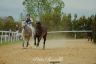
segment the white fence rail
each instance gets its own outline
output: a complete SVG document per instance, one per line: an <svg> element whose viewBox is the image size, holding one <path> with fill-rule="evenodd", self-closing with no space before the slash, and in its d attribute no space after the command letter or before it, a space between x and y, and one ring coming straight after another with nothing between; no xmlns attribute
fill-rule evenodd
<svg viewBox="0 0 96 64"><path fill-rule="evenodd" d="M0 31L0 42L2 45L2 42L6 42L11 41L12 42L18 40L19 40L18 34L20 34L18 32L6 31ZM48 34L53 33L74 33L74 37L76 40L77 34L75 33L89 33L93 31L51 31L47 33L50 33Z"/></svg>
<svg viewBox="0 0 96 64"><path fill-rule="evenodd" d="M49 34L52 33L74 33L74 38L76 39L77 38L77 34L75 33L91 33L93 31L89 30L86 30L88 31L82 30L84 31L52 31L48 32Z"/></svg>
<svg viewBox="0 0 96 64"><path fill-rule="evenodd" d="M4 42L9 42L7 41L12 42L20 39L18 37L18 32L6 31L0 31L0 44L2 44Z"/></svg>
<svg viewBox="0 0 96 64"><path fill-rule="evenodd" d="M85 33L92 32L91 30L86 31L84 30L82 31L51 31L47 33L65 33L63 32L67 33L65 32L70 33L79 33L77 32L81 33Z"/></svg>

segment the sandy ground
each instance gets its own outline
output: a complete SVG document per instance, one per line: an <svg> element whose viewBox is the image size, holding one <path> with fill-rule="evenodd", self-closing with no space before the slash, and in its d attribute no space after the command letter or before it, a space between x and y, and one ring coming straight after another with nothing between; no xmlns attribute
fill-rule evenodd
<svg viewBox="0 0 96 64"><path fill-rule="evenodd" d="M85 39L76 39L78 40L72 39L74 40L68 39L61 39L59 40L47 40L46 45L46 50L42 50L42 42L40 43L40 47L38 48L33 47L35 46L31 46L32 44L26 49L23 49L21 45L21 44L5 45L1 46L0 49L0 64L54 64L49 62L56 61L54 62L59 61L59 63L54 63L57 64L96 64L96 45L95 45L90 42L89 42Z"/></svg>

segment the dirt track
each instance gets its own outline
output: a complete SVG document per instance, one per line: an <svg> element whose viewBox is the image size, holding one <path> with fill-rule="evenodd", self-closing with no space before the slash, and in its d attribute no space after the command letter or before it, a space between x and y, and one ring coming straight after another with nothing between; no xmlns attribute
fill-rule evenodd
<svg viewBox="0 0 96 64"><path fill-rule="evenodd" d="M96 64L96 45L92 44L93 43L86 41L88 40L82 39L72 40L68 39L66 40L60 39L62 40L48 40L46 44L46 50L42 50L42 41L40 47L38 48L33 47L35 46L30 46L26 49L23 49L21 45L21 44L5 45L0 47L0 64L50 64L50 60L57 61L55 60L59 61L59 59L61 63L57 63L60 64Z"/></svg>

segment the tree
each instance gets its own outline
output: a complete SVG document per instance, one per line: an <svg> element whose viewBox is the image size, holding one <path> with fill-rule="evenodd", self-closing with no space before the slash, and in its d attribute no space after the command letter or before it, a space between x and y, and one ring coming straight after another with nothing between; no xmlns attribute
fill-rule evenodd
<svg viewBox="0 0 96 64"><path fill-rule="evenodd" d="M77 14L74 14L74 20L72 20L72 30L78 30L78 25Z"/></svg>
<svg viewBox="0 0 96 64"><path fill-rule="evenodd" d="M3 30L3 20L4 19L0 18L0 30Z"/></svg>
<svg viewBox="0 0 96 64"><path fill-rule="evenodd" d="M77 18L77 14L74 15L74 20L78 19Z"/></svg>
<svg viewBox="0 0 96 64"><path fill-rule="evenodd" d="M4 29L7 30L11 30L9 29L14 30L16 29L14 29L16 25L15 26L14 20L12 16L8 16L4 25Z"/></svg>
<svg viewBox="0 0 96 64"><path fill-rule="evenodd" d="M68 15L68 16L65 14L64 13L62 20L63 31L64 30L69 31L67 30L72 30L72 26L71 19L71 14Z"/></svg>
<svg viewBox="0 0 96 64"><path fill-rule="evenodd" d="M93 36L93 40L96 44L96 14L95 16L91 16L92 22L92 26Z"/></svg>
<svg viewBox="0 0 96 64"><path fill-rule="evenodd" d="M57 11L61 12L61 10L64 6L64 2L61 0L24 0L23 5L25 6L27 13L32 14L30 15L35 17L38 16L40 17L42 14L46 13L50 13L54 8L58 10Z"/></svg>
<svg viewBox="0 0 96 64"><path fill-rule="evenodd" d="M72 30L72 23L71 18L71 14L68 14L68 20L70 28L68 29Z"/></svg>

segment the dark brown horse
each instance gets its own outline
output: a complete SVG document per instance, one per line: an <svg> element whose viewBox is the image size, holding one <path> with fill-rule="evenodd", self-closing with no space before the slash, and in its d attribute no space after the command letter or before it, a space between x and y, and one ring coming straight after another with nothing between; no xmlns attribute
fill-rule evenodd
<svg viewBox="0 0 96 64"><path fill-rule="evenodd" d="M43 49L45 49L45 45L47 34L47 28L46 28L43 26L42 26L40 22L37 22L36 25L35 30L34 41L34 45L38 47L41 39L43 37L44 40L43 45ZM38 42L36 44L36 39L38 39Z"/></svg>
<svg viewBox="0 0 96 64"><path fill-rule="evenodd" d="M93 40L93 36L92 32L87 32L87 35L88 41L92 41ZM89 25L87 25L86 28L87 30L92 31L92 27Z"/></svg>
<svg viewBox="0 0 96 64"><path fill-rule="evenodd" d="M88 32L87 35L88 41L92 41L93 39L93 37L92 32Z"/></svg>

